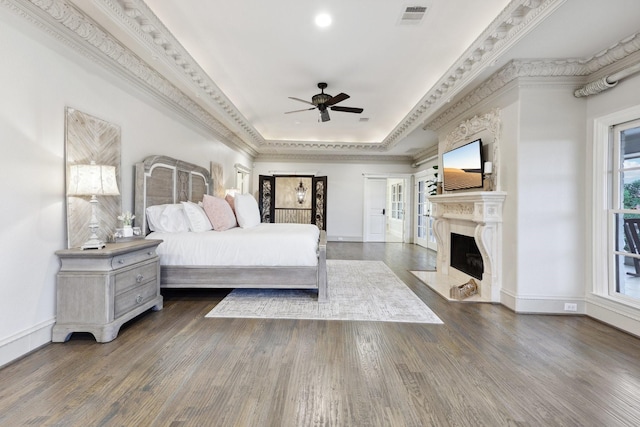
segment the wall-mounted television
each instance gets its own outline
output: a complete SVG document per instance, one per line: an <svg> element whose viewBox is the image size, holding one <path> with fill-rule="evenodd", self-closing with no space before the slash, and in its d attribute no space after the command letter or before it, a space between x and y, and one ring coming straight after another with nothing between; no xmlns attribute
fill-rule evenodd
<svg viewBox="0 0 640 427"><path fill-rule="evenodd" d="M443 187L445 191L450 191L483 187L483 164L482 143L481 138L444 153L442 157L443 169Z"/></svg>

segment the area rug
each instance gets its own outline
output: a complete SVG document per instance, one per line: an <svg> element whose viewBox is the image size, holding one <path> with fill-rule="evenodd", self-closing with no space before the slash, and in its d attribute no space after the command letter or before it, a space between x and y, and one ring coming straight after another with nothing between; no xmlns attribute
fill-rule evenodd
<svg viewBox="0 0 640 427"><path fill-rule="evenodd" d="M443 323L427 305L425 305L382 261L327 260L327 270L329 293L329 302L317 302L317 292L312 290L244 289L235 289L204 317L246 318L303 319L365 321L423 323Z"/></svg>

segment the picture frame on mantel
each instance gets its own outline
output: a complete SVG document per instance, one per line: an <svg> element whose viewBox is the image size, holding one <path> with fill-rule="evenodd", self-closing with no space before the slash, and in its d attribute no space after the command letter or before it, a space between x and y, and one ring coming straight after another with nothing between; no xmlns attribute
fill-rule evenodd
<svg viewBox="0 0 640 427"><path fill-rule="evenodd" d="M117 185L121 192L121 134L120 127L71 107L65 107L65 180L67 243L67 248L73 248L80 247L90 236L89 224L91 213L90 197L80 196L67 196L69 189L70 166L75 165L90 164L92 160L99 165L115 166ZM115 196L99 197L99 202L96 207L96 214L99 224L98 237L103 241L109 241L118 225L117 217L122 213L122 196Z"/></svg>

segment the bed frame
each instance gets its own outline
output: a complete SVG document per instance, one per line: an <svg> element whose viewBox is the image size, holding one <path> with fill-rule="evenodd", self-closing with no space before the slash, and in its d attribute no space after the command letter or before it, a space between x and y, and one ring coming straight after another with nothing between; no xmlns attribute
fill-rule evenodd
<svg viewBox="0 0 640 427"><path fill-rule="evenodd" d="M317 267L258 267L220 266L216 267L194 266L161 266L161 287L166 288L262 288L317 289L319 302L328 300L326 265L326 231L320 229L320 237L317 250L318 260ZM204 194L210 194L213 187L209 171L202 167L165 156L151 156L136 164L135 193L135 212L136 222L144 231L145 235L149 233L145 212L147 207L155 205L177 203L184 201L201 202Z"/></svg>

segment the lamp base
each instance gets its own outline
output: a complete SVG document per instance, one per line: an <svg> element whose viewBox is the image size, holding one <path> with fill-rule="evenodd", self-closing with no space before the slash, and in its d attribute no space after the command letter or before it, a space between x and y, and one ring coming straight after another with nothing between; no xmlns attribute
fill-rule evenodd
<svg viewBox="0 0 640 427"><path fill-rule="evenodd" d="M105 247L106 245L105 243L97 239L90 239L81 246L82 251L83 250L90 249L100 249Z"/></svg>

